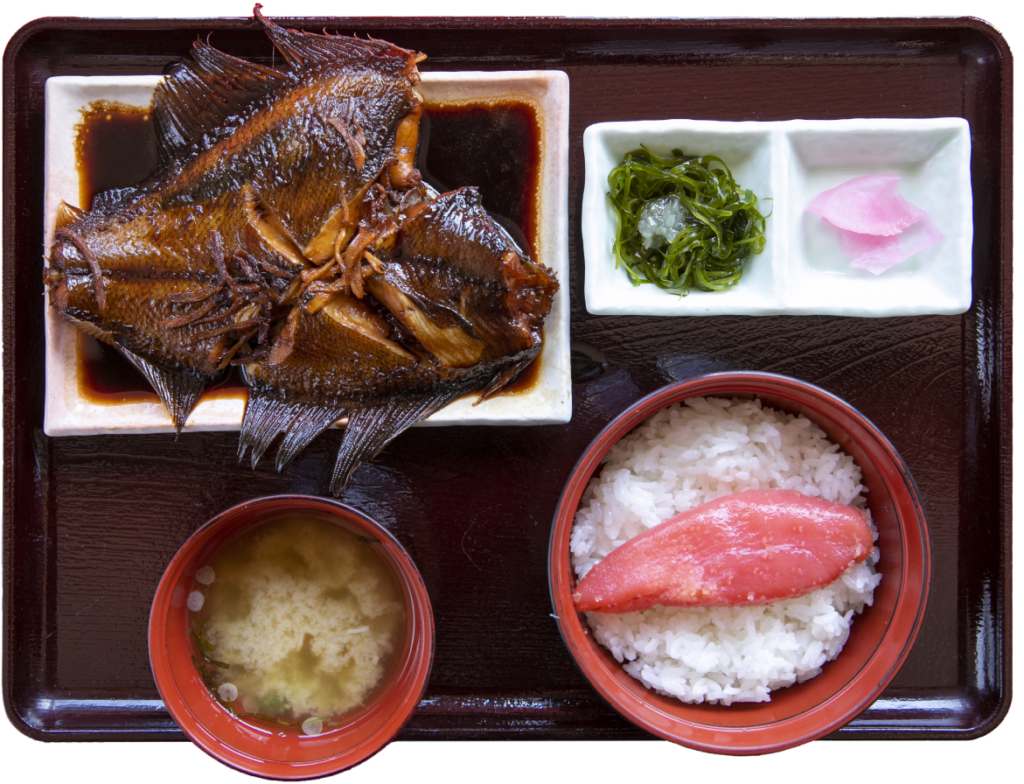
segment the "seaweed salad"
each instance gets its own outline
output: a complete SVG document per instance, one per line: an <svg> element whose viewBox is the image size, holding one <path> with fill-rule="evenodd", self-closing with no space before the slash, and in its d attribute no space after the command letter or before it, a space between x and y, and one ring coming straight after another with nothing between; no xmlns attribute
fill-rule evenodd
<svg viewBox="0 0 1024 784"><path fill-rule="evenodd" d="M634 286L650 282L670 292L685 295L692 288L707 291L721 291L737 285L750 254L760 253L764 249L766 216L757 209L758 197L737 183L727 165L717 156L688 156L676 148L665 158L642 147L626 154L621 164L609 173L609 200L617 213L618 223L613 248L617 265L622 264Z"/></svg>

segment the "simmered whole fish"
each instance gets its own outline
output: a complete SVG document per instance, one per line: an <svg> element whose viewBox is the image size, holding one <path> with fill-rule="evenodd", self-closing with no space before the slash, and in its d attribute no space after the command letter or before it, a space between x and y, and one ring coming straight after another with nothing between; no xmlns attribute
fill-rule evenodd
<svg viewBox="0 0 1024 784"><path fill-rule="evenodd" d="M338 494L356 466L371 458L402 430L469 392L481 391L484 398L503 387L540 352L543 324L558 285L550 271L532 261L481 206L479 194L471 187L438 196L424 184L414 166L422 104L416 89L420 55L385 42L286 30L262 18L257 4L255 16L290 67L282 71L231 57L201 41L156 91L153 110L161 151L162 170L140 186L99 194L88 212L62 204L45 278L51 301L65 319L122 351L150 380L180 431L207 383L231 364L240 365L251 390L242 427L239 457L250 449L253 466L282 433L276 464L282 471L302 448L340 417L349 418L331 487Z"/></svg>

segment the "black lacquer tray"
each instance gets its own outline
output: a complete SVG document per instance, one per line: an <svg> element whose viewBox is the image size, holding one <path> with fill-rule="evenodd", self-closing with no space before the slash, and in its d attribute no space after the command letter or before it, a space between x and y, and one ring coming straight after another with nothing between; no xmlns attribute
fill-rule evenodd
<svg viewBox="0 0 1024 784"><path fill-rule="evenodd" d="M785 373L817 384L852 402L887 434L912 469L925 501L934 547L934 579L927 616L911 658L880 700L832 738L970 738L995 728L1010 702L1011 57L1002 36L978 20L713 20L305 19L301 26L367 34L430 53L423 70L561 69L570 75L569 243L575 378L573 421L562 426L422 429L403 434L373 464L357 473L344 500L386 525L405 544L424 574L437 618L437 654L429 691L401 738L647 738L610 709L576 671L551 617L545 568L550 522L563 482L586 444L623 407L668 382L709 371L747 369ZM234 433L48 438L42 432L43 353L42 322L43 86L49 75L157 74L212 30L216 46L245 57L265 56L266 38L249 20L115 20L43 19L24 28L7 47L4 63L4 325L4 698L9 717L24 733L50 740L184 738L159 701L148 667L145 624L157 581L170 557L192 531L220 510L257 495L320 492L332 465L338 433L320 438L286 475L236 465ZM677 319L591 316L584 308L580 211L583 183L582 132L594 121L673 118L764 120L963 116L971 122L974 211L974 305L965 315L882 319L795 317Z"/></svg>

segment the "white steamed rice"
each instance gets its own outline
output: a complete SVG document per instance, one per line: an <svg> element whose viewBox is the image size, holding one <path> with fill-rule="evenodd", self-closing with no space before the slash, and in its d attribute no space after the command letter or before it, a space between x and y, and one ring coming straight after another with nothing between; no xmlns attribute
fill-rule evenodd
<svg viewBox="0 0 1024 784"><path fill-rule="evenodd" d="M589 482L574 522L570 544L573 567L579 579L623 542L674 515L720 497L749 489L790 489L867 511L859 466L809 420L762 407L759 400L695 398L660 411L611 448L599 477ZM689 703L770 701L769 691L813 678L826 662L837 657L848 637L853 616L871 603L881 576L874 569L879 557L877 546L866 560L851 567L832 584L801 597L760 606L687 609L657 606L645 611L620 614L592 612L586 614L596 640L610 650L626 671L650 688Z"/></svg>

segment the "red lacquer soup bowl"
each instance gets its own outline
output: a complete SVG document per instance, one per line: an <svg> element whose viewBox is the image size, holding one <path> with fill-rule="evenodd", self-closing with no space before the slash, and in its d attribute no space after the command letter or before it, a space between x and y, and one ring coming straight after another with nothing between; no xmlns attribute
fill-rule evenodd
<svg viewBox="0 0 1024 784"><path fill-rule="evenodd" d="M610 423L592 442L570 475L555 514L549 556L549 576L552 601L562 636L576 663L595 689L626 718L657 736L695 749L730 754L755 754L778 751L818 738L843 726L870 705L888 685L906 659L918 633L926 607L931 568L930 539L920 496L909 470L892 445L873 424L849 404L818 387L787 377L757 372L735 372L702 376L672 384L637 402ZM874 595L874 604L854 618L849 639L836 660L825 664L821 674L800 684L771 691L770 703L687 704L649 689L626 673L607 650L594 640L584 615L577 612L571 600L576 581L570 560L570 533L585 485L597 474L610 448L645 420L667 406L699 396L759 398L766 407L808 417L861 466L869 506L878 529L881 558L876 568L884 576Z"/></svg>
<svg viewBox="0 0 1024 784"><path fill-rule="evenodd" d="M418 569L398 541L373 520L345 505L319 498L299 496L278 496L254 500L226 510L193 534L172 559L157 589L150 616L149 653L154 678L165 705L182 730L203 750L233 768L266 778L296 780L319 777L343 771L367 759L390 742L411 717L425 689L434 655L434 625L429 597ZM340 717L317 736L306 735L297 727L277 726L265 721L235 718L208 691L193 659L198 649L190 636L191 622L186 597L200 587L195 574L221 545L249 529L297 513L341 526L371 545L394 574L405 601L405 621L399 637L402 642L384 680L365 705Z"/></svg>

